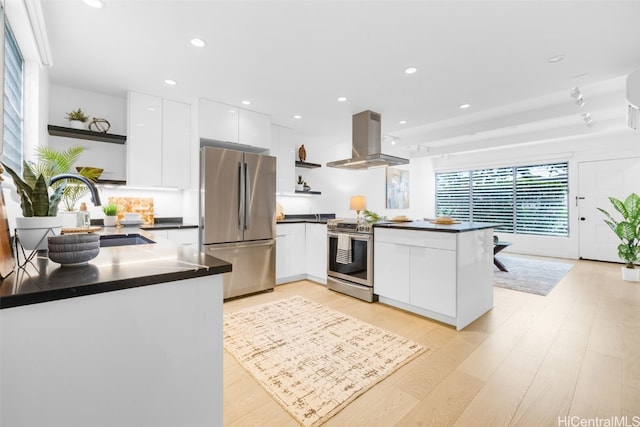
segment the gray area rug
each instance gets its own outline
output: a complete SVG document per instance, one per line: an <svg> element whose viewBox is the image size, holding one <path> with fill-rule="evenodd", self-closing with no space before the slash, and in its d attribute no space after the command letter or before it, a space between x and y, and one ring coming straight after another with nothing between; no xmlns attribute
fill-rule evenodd
<svg viewBox="0 0 640 427"><path fill-rule="evenodd" d="M557 284L573 266L573 263L566 261L552 261L533 259L499 254L497 257L507 268L508 272L503 272L494 267L494 286L545 296L549 294Z"/></svg>

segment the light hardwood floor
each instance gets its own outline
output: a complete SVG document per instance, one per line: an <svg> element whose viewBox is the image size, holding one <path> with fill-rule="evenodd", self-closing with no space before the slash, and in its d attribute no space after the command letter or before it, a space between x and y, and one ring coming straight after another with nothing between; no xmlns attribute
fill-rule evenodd
<svg viewBox="0 0 640 427"><path fill-rule="evenodd" d="M577 417L574 421L628 416L626 422L640 424L640 284L621 281L620 265L578 260L575 265L548 296L543 297L495 287L494 309L460 332L452 327L378 303L370 304L328 290L322 285L304 281L278 286L275 291L224 303L224 312L294 295L300 295L412 339L428 347L429 351L403 367L372 388L327 422L325 426L563 426L588 424L570 424L568 417ZM225 350L224 359L224 426L298 426L295 421Z"/></svg>

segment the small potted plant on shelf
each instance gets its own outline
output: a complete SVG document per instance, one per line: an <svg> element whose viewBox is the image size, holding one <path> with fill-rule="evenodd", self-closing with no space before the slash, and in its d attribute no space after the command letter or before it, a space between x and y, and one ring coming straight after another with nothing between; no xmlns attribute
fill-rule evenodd
<svg viewBox="0 0 640 427"><path fill-rule="evenodd" d="M301 174L298 176L298 180L296 184L296 191L304 191L304 181Z"/></svg>
<svg viewBox="0 0 640 427"><path fill-rule="evenodd" d="M89 119L89 117L85 115L81 108L76 109L66 113L66 117L69 121L69 127L77 129L86 129L87 127L86 123Z"/></svg>
<svg viewBox="0 0 640 427"><path fill-rule="evenodd" d="M111 202L104 206L103 207L103 211L105 215L104 222L104 226L108 227L112 227L116 226L117 222L118 204Z"/></svg>
<svg viewBox="0 0 640 427"><path fill-rule="evenodd" d="M618 256L626 263L622 270L623 280L639 282L640 278L640 269L635 265L640 259L640 198L636 193L632 193L623 201L609 196L609 199L615 209L622 217L622 221L618 221L610 214L602 208L596 208L600 211L608 218L603 220L614 232L622 242L618 245Z"/></svg>

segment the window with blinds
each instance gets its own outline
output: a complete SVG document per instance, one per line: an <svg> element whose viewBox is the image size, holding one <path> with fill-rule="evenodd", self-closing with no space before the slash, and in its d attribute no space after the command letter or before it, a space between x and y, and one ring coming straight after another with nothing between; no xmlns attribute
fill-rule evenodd
<svg viewBox="0 0 640 427"><path fill-rule="evenodd" d="M18 45L8 24L5 24L5 45L4 84L4 127L2 161L20 174L22 173L23 143L23 57Z"/></svg>
<svg viewBox="0 0 640 427"><path fill-rule="evenodd" d="M441 215L448 215L462 221L488 222L504 224L498 229L502 232L539 235L568 236L568 162L529 166L495 168L469 171L442 173L436 174L436 214Z"/></svg>

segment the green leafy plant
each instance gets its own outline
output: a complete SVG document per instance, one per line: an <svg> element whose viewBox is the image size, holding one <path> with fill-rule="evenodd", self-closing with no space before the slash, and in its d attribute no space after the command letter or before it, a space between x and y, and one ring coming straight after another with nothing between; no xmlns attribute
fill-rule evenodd
<svg viewBox="0 0 640 427"><path fill-rule="evenodd" d="M59 174L70 172L72 166L77 160L84 149L80 146L72 147L63 151L58 151L46 146L38 146L36 154L39 162L32 166L36 172L41 174L50 179L52 177ZM66 211L73 211L78 200L86 195L89 191L86 185L82 183L76 183L75 181L65 186L61 201ZM96 182L103 170L98 168L84 167L78 170L78 174L85 177L91 181ZM54 189L58 187L59 181L53 184Z"/></svg>
<svg viewBox="0 0 640 427"><path fill-rule="evenodd" d="M363 213L364 220L368 223L373 223L382 221L387 220L387 216L382 216L374 212L368 210L364 210Z"/></svg>
<svg viewBox="0 0 640 427"><path fill-rule="evenodd" d="M600 211L608 218L603 220L611 228L621 241L618 247L618 255L625 263L627 268L635 269L635 263L639 261L640 257L640 197L635 193L631 193L624 201L611 197L609 199L615 209L622 217L622 221L618 221L608 212L601 208L596 208Z"/></svg>
<svg viewBox="0 0 640 427"><path fill-rule="evenodd" d="M14 181L16 189L21 201L21 206L23 217L35 217L56 216L61 198L66 185L63 180L49 196L50 179L41 173L34 172L31 165L23 161L23 175L22 177L7 165L3 163L4 167Z"/></svg>
<svg viewBox="0 0 640 427"><path fill-rule="evenodd" d="M84 113L81 109L81 108L76 109L78 110L73 110L70 112L66 112L66 116L68 120L77 120L86 123L89 119L90 118L86 115Z"/></svg>
<svg viewBox="0 0 640 427"><path fill-rule="evenodd" d="M113 216L117 215L118 210L118 206L117 204L112 202L106 205L102 208L105 215L109 216Z"/></svg>
<svg viewBox="0 0 640 427"><path fill-rule="evenodd" d="M301 185L305 183L304 182L301 174L300 176L299 174L297 184Z"/></svg>

